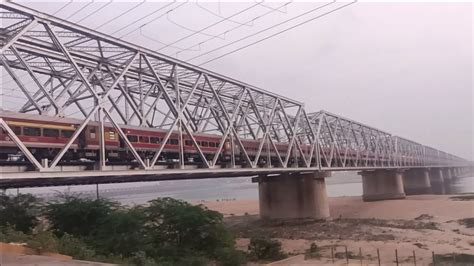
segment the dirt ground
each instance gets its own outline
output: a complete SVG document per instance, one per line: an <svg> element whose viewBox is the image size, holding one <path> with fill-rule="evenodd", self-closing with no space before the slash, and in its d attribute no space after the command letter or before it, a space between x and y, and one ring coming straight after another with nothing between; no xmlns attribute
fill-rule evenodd
<svg viewBox="0 0 474 266"><path fill-rule="evenodd" d="M468 228L458 221L462 219L474 217L474 200L454 200L446 195L421 195L410 196L405 199L373 202L363 202L360 197L344 197L330 198L329 203L332 218L325 221L304 220L291 222L285 221L264 222L258 218L258 200L245 200L210 202L203 203L208 207L226 214L226 223L239 237L237 243L240 248L245 249L248 245L250 237L255 234L263 234L280 240L285 251L296 256L281 262L280 265L295 265L332 263L331 246L332 253L342 258L334 262L345 263L345 246L354 258L351 262L361 266L359 252L362 253L362 264L370 264L377 263L377 248L383 265L395 263L395 250L397 250L399 263L406 265L414 265L413 251L415 251L417 265L428 265L432 260L432 251L436 254L448 254L455 253L474 254L474 228ZM312 243L316 243L322 258L305 260L303 255Z"/></svg>
<svg viewBox="0 0 474 266"><path fill-rule="evenodd" d="M57 265L57 266L61 265L68 266L103 266L114 265L110 264L94 262L74 260L58 258L48 256L32 255L28 255L6 252L1 252L0 257L0 265L3 266L30 265L41 266Z"/></svg>

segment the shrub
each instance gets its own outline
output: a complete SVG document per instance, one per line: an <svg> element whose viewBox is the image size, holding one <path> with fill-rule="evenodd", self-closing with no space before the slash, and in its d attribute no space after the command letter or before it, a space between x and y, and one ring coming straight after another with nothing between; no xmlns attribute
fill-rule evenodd
<svg viewBox="0 0 474 266"><path fill-rule="evenodd" d="M64 233L58 242L58 251L59 253L71 256L75 259L82 260L93 260L96 254L94 250L87 245L81 240L70 235L66 233Z"/></svg>
<svg viewBox="0 0 474 266"><path fill-rule="evenodd" d="M41 210L41 203L39 199L34 196L30 194L20 194L16 196L10 196L0 192L0 226L5 226L10 225L14 229L25 233L29 233L39 222L38 217Z"/></svg>
<svg viewBox="0 0 474 266"><path fill-rule="evenodd" d="M93 200L70 195L61 195L58 200L48 204L45 209L45 214L50 223L52 228L57 235L61 236L66 233L79 237L85 237L90 235L95 230L96 226L112 212L118 205L117 203L104 199Z"/></svg>
<svg viewBox="0 0 474 266"><path fill-rule="evenodd" d="M0 227L0 240L1 242L10 243L26 243L30 238L30 237L21 231L16 230L12 227L8 225Z"/></svg>
<svg viewBox="0 0 474 266"><path fill-rule="evenodd" d="M40 231L32 235L32 236L27 242L27 246L36 250L40 253L47 252L57 252L58 250L58 240L54 234L52 232L48 231Z"/></svg>
<svg viewBox="0 0 474 266"><path fill-rule="evenodd" d="M146 233L144 229L144 224L146 223L144 210L140 207L136 207L129 209L117 210L110 213L99 221L93 235L93 244L98 252L102 254L115 254L126 257L132 256L132 254L140 251L144 251L148 249L149 241Z"/></svg>
<svg viewBox="0 0 474 266"><path fill-rule="evenodd" d="M132 253L132 257L130 257L127 264L138 266L153 266L157 265L156 261L152 258L146 256L148 255L143 251L139 251L133 254Z"/></svg>
<svg viewBox="0 0 474 266"><path fill-rule="evenodd" d="M255 260L278 260L287 256L282 253L281 247L281 243L279 241L270 239L270 238L262 236L255 236L251 237L249 247L248 245L249 253L250 257Z"/></svg>
<svg viewBox="0 0 474 266"><path fill-rule="evenodd" d="M150 205L145 211L147 215L147 230L151 234L152 244L158 251L156 256L170 256L178 258L183 254L196 253L202 253L210 257L215 257L214 251L220 248L227 247L233 247L233 239L231 235L224 227L222 214L205 208L201 206L195 206L183 201L170 198L161 198L150 201Z"/></svg>
<svg viewBox="0 0 474 266"><path fill-rule="evenodd" d="M218 265L223 266L236 266L245 265L247 261L246 255L248 255L244 252L236 249L232 247L233 248L223 248L216 251L216 259L218 263Z"/></svg>
<svg viewBox="0 0 474 266"><path fill-rule="evenodd" d="M311 243L310 248L306 250L305 255L305 259L311 259L320 258L321 256L319 247L315 244L317 243Z"/></svg>

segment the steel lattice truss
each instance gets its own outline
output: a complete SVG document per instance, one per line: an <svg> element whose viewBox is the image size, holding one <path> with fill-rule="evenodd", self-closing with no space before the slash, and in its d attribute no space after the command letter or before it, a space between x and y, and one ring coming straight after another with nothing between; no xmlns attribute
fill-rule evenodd
<svg viewBox="0 0 474 266"><path fill-rule="evenodd" d="M316 113L307 114L302 103L272 93L123 41L12 3L0 4L2 23L0 38L1 48L0 63L23 96L15 112L61 117L80 118L82 122L68 142L57 154L55 158L46 164L37 160L1 118L0 123L38 171L45 172L54 171L64 155L88 123L94 121L112 124L133 154L141 169L153 171L163 149L163 144L150 158L143 158L126 137L121 126L130 125L168 130L164 142L174 133L179 131L181 150L183 136L189 136L202 161L201 167L219 169L218 156L223 151L224 140L231 140L241 159L236 163L236 151L232 151L232 164L225 166L236 169L270 167L261 164L263 155L276 154L277 162L270 166L275 169L301 168L306 169L350 169L435 166L450 166L466 164L463 159L323 111ZM193 136L199 132L221 136L218 151L213 158L206 158ZM241 142L247 139L258 140L258 149L251 152ZM101 167L106 164L103 140L101 146ZM179 164L183 170L187 162L181 154ZM287 148L282 149L280 143L285 143ZM267 158L267 165L272 160Z"/></svg>

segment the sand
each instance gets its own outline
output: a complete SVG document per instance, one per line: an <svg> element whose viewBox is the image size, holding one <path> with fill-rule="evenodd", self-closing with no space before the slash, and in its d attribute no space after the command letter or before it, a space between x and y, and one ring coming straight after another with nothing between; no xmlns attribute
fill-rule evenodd
<svg viewBox="0 0 474 266"><path fill-rule="evenodd" d="M335 252L344 252L344 245L355 254L362 250L363 260L362 264L377 264L377 249L379 249L382 264L390 264L395 262L395 250L397 250L399 262L404 262L404 265L414 265L413 251L415 251L418 266L432 262L432 252L439 254L457 253L474 254L474 230L458 223L459 219L474 217L474 201L456 201L445 195L421 195L417 196L409 196L405 199L371 202L363 202L360 197L343 197L329 198L330 211L332 218L325 222L315 222L307 224L263 224L258 217L258 200L231 200L204 202L205 207L224 213L227 222L239 236L237 243L240 248L245 249L249 242L249 236L255 231L262 232L281 241L283 249L287 252L297 255L274 265L302 265L306 264L321 265L331 262L331 245L335 248ZM313 241L320 247L323 258L316 260L305 260L303 254ZM349 261L354 264L361 265L360 259ZM336 260L336 263L344 264L346 259Z"/></svg>

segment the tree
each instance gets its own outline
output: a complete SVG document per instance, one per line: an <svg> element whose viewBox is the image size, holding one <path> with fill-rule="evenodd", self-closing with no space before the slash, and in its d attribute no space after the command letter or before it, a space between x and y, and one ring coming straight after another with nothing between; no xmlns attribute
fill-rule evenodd
<svg viewBox="0 0 474 266"><path fill-rule="evenodd" d="M45 210L45 215L49 221L54 232L59 236L61 236L65 233L67 233L77 237L89 237L95 230L98 224L103 220L118 207L118 203L103 199L99 199L95 200L91 199L83 198L71 195L62 195L59 199L46 205Z"/></svg>
<svg viewBox="0 0 474 266"><path fill-rule="evenodd" d="M20 194L16 196L9 196L3 193L0 193L0 226L4 227L10 225L14 229L25 233L29 233L34 227L38 225L39 221L37 217L41 211L41 201L33 195L29 194Z"/></svg>
<svg viewBox="0 0 474 266"><path fill-rule="evenodd" d="M97 251L102 254L107 255L112 253L126 257L132 256L135 253L149 249L149 242L148 237L144 229L145 219L145 214L142 207L135 207L128 209L119 209L110 213L105 217L99 221L99 223L94 231L93 241Z"/></svg>
<svg viewBox="0 0 474 266"><path fill-rule="evenodd" d="M193 254L196 256L203 254L209 257L216 257L215 251L224 247L234 247L233 237L224 227L222 214L208 209L202 206L196 206L183 201L170 198L160 198L150 201L150 206L146 208L147 220L147 227L151 235L151 239L154 246L157 250L159 256L170 256L178 258L183 254Z"/></svg>

